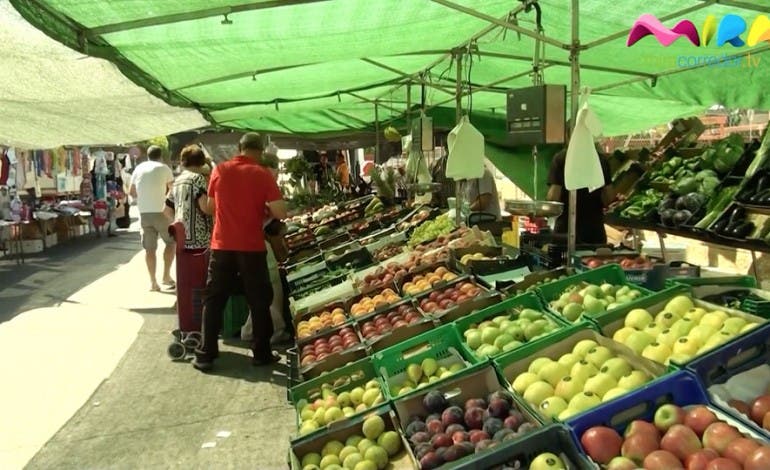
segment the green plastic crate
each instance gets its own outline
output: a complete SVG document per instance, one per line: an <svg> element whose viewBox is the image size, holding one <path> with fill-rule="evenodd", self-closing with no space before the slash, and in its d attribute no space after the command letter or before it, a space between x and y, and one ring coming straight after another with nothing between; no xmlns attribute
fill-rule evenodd
<svg viewBox="0 0 770 470"><path fill-rule="evenodd" d="M753 276L723 276L721 277L674 278L666 279L666 288L671 287L675 284L682 284L692 286L694 287L711 285L728 286L751 288L758 288L756 280Z"/></svg>
<svg viewBox="0 0 770 470"><path fill-rule="evenodd" d="M223 338L227 338L240 337L241 329L248 319L250 311L246 298L242 295L230 296L224 312L224 317L222 334Z"/></svg>
<svg viewBox="0 0 770 470"><path fill-rule="evenodd" d="M420 364L425 358L432 358L437 360L440 366L449 368L451 364L462 364L464 369L479 362L475 358L467 356L464 352L461 339L453 325L449 324L429 331L374 354L373 359L376 370L383 380L385 386L387 399L402 398L409 396L424 390L425 386L419 387L402 394L396 394L394 386L400 386L406 379L406 370L409 365L415 363ZM452 374L433 383L440 383L456 375Z"/></svg>
<svg viewBox="0 0 770 470"><path fill-rule="evenodd" d="M748 291L761 298L767 298L767 300L760 300L748 298L743 300L740 304L740 310L765 318L770 319L770 295L759 289L756 279L752 276L726 276L724 277L674 279L675 283L692 286L694 295L699 298L725 293L731 291Z"/></svg>
<svg viewBox="0 0 770 470"><path fill-rule="evenodd" d="M584 282L594 284L600 284L607 283L619 286L627 286L642 293L642 298L654 294L650 290L627 281L625 273L619 265L615 264L609 264L598 268L582 272L566 278L538 287L537 290L547 309L556 315L561 316L559 313L550 307L550 302L556 300L568 287ZM601 312L597 314L582 314L590 319L595 319L612 312L617 309L614 309L609 311ZM631 304L627 304L617 308L623 308Z"/></svg>
<svg viewBox="0 0 770 470"><path fill-rule="evenodd" d="M543 336L535 338L524 344L530 344L534 342L545 340L553 334L570 325L560 315L555 315L547 310L543 305L539 297L533 293L527 293L516 297L505 300L499 303L460 319L456 320L453 325L461 339L464 352L469 356L474 358L478 361L483 361L487 360L486 356L478 356L468 345L464 340L464 334L471 326L500 315L508 313L513 309L530 309L543 312L547 318L553 321L558 325L557 329ZM501 354L498 354L491 357L496 357Z"/></svg>
<svg viewBox="0 0 770 470"><path fill-rule="evenodd" d="M353 419L358 416L386 403L384 388L381 378L377 375L370 358L365 358L356 362L340 368L295 386L288 390L289 401L295 406L297 425L298 430L302 422L300 415L304 399L309 405L319 398L323 399L323 391L329 383L328 390L338 395L344 392L349 392L355 388L360 387L366 389L376 387L382 395L382 401L360 410L349 416L332 424L327 424L314 431L297 437L304 439L320 433L349 419Z"/></svg>

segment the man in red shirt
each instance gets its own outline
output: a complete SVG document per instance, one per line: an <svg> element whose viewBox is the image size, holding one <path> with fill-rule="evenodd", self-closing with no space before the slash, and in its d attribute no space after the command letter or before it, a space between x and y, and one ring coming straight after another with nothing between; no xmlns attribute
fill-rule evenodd
<svg viewBox="0 0 770 470"><path fill-rule="evenodd" d="M215 167L211 175L208 190L209 207L214 214L214 224L207 284L207 293L203 310L202 343L193 362L194 367L200 370L210 370L218 354L218 335L222 326L224 309L240 277L251 312L253 337L252 341L253 365L265 365L277 361L278 357L270 348L270 341L273 331L270 309L273 294L268 270L266 248L263 229L265 218L282 219L286 218L286 206L276 182L270 171L259 165L264 146L261 136L255 132L242 135L239 144L240 155Z"/></svg>

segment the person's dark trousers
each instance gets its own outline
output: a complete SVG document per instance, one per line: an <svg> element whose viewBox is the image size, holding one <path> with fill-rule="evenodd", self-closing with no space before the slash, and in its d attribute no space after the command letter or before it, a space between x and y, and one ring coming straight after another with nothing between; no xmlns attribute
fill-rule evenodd
<svg viewBox="0 0 770 470"><path fill-rule="evenodd" d="M224 310L240 279L251 314L253 331L252 350L256 359L263 359L271 357L270 340L273 334L273 326L270 314L273 293L267 265L266 252L251 252L212 250L208 271L207 290L202 319L202 331L203 341L200 349L196 351L197 359L202 362L212 362L218 354L218 336L222 327Z"/></svg>

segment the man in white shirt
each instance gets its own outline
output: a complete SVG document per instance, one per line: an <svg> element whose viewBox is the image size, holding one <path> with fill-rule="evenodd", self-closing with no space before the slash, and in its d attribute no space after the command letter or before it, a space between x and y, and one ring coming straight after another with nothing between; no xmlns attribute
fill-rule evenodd
<svg viewBox="0 0 770 470"><path fill-rule="evenodd" d="M156 278L156 256L158 237L162 238L165 244L164 257L163 284L171 287L175 286L170 271L175 252L175 243L168 231L168 227L171 221L164 213L166 196L174 181L173 173L169 167L160 161L162 156L161 147L151 146L147 152L148 160L140 164L134 169L131 179L130 194L137 202L142 230L142 244L145 251L146 262L150 277L152 291L160 291Z"/></svg>

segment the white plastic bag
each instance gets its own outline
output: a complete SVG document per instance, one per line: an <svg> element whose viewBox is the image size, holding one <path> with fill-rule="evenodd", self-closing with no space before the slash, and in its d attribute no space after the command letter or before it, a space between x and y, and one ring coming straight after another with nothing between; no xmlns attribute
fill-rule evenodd
<svg viewBox="0 0 770 470"><path fill-rule="evenodd" d="M447 139L448 151L448 159L446 165L446 177L456 181L481 178L484 174L485 142L483 135L471 124L467 116L464 116L461 121L449 134Z"/></svg>
<svg viewBox="0 0 770 470"><path fill-rule="evenodd" d="M594 142L594 138L602 134L602 127L600 122L588 105L587 99L584 95L584 102L578 113L573 132L567 149L564 180L566 189L571 191L586 188L591 192L604 186L605 182L600 160Z"/></svg>

